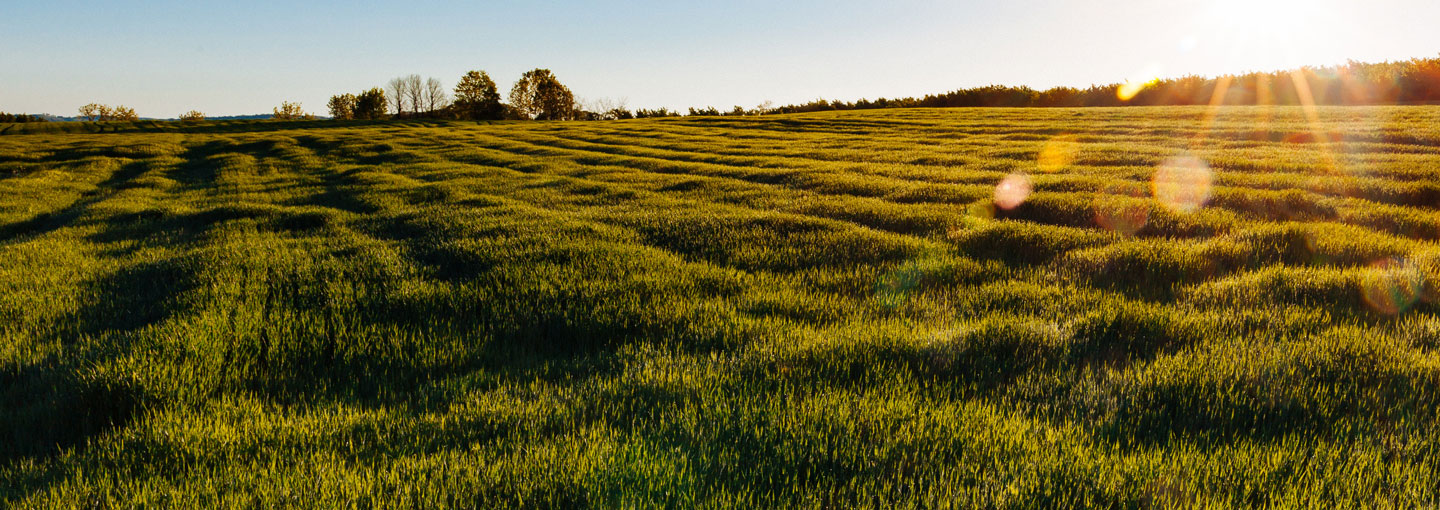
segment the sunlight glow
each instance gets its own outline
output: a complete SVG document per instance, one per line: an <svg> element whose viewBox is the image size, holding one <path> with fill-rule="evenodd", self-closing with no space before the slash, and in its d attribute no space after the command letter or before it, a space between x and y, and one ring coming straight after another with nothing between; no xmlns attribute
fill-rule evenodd
<svg viewBox="0 0 1440 510"><path fill-rule="evenodd" d="M1311 63L1327 35L1346 30L1347 21L1344 13L1359 6L1338 0L1212 0L1212 4L1203 22L1213 32L1202 35L1200 44L1214 44L1237 60L1249 62L1250 68L1289 68Z"/></svg>
<svg viewBox="0 0 1440 510"><path fill-rule="evenodd" d="M1138 81L1132 81L1128 80L1117 89L1117 97L1123 101L1128 101L1132 99L1142 91L1158 82L1157 78L1152 78L1148 80Z"/></svg>
<svg viewBox="0 0 1440 510"><path fill-rule="evenodd" d="M1155 198L1165 206L1180 212L1191 212L1205 205L1210 197L1213 175L1207 164L1196 157L1187 155L1169 158L1159 166L1152 180L1152 191Z"/></svg>
<svg viewBox="0 0 1440 510"><path fill-rule="evenodd" d="M1063 169L1074 161L1079 151L1079 144L1075 135L1066 134L1057 136L1046 142L1037 158L1037 164L1041 172L1057 172Z"/></svg>
<svg viewBox="0 0 1440 510"><path fill-rule="evenodd" d="M1191 143L1192 149L1198 149L1203 145L1211 130L1228 93L1234 77L1228 76L1223 76L1216 79L1216 84L1207 108L1202 117L1201 125Z"/></svg>
<svg viewBox="0 0 1440 510"><path fill-rule="evenodd" d="M1335 156L1331 142L1336 140L1332 140L1319 116L1318 109L1308 82L1298 71L1291 74L1298 95L1310 129L1313 141L1319 146L1326 170L1332 173L1339 172L1339 161Z"/></svg>

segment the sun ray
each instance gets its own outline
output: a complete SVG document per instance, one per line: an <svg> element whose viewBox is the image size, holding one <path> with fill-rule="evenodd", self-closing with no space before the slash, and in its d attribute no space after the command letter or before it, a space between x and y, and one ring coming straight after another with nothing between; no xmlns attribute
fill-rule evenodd
<svg viewBox="0 0 1440 510"><path fill-rule="evenodd" d="M1303 112L1310 130L1313 144L1321 150L1321 158L1325 171L1333 174L1339 171L1338 161L1333 152L1333 147L1331 138L1324 128L1312 91L1307 80L1300 69L1290 73Z"/></svg>
<svg viewBox="0 0 1440 510"><path fill-rule="evenodd" d="M1233 78L1230 74L1217 78L1216 83L1207 107L1203 115L1199 129L1191 142L1192 151L1200 149L1207 139L1229 92Z"/></svg>

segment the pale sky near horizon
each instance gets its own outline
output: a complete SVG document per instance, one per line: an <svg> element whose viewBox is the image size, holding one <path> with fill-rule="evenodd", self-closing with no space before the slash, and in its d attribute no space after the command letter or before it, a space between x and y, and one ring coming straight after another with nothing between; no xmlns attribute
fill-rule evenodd
<svg viewBox="0 0 1440 510"><path fill-rule="evenodd" d="M282 101L299 101L310 112L323 114L328 96L382 85L394 76L413 74L441 79L449 89L467 69L487 70L505 93L524 70L549 68L580 98L625 99L631 108L755 105L768 100L778 105L812 100L915 96L989 84L1080 87L1148 76L1208 75L1360 61L1372 62L1440 56L1440 2L1419 0L1314 0L914 1L864 2L840 0L697 2L679 1L589 2L295 1L281 2L0 0L0 111L70 115L88 102L131 106L143 117L167 118L195 108L212 116L267 113Z"/></svg>

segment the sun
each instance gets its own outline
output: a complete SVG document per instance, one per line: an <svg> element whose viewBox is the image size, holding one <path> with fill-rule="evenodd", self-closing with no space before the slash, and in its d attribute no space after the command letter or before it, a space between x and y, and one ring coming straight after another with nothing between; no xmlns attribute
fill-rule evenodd
<svg viewBox="0 0 1440 510"><path fill-rule="evenodd" d="M1334 34L1343 28L1342 10L1336 0L1212 0L1200 29L1209 33L1196 34L1202 39L1206 39L1232 55L1259 67L1293 67L1306 63L1299 61L1315 43L1330 34Z"/></svg>
<svg viewBox="0 0 1440 510"><path fill-rule="evenodd" d="M1224 63L1213 69L1214 74L1241 73L1266 69L1288 69L1317 64L1327 59L1323 46L1346 29L1345 13L1353 9L1342 4L1343 0L1193 0L1200 9L1190 11L1184 22L1175 24L1177 57L1183 60L1185 54L1199 51L1209 60ZM1166 63L1162 58L1139 68L1117 88L1116 95L1121 101L1130 101L1165 75Z"/></svg>

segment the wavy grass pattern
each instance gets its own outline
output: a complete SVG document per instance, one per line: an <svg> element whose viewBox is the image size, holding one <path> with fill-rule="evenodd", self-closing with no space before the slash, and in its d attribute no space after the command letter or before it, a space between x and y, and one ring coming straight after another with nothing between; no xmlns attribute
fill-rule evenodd
<svg viewBox="0 0 1440 510"><path fill-rule="evenodd" d="M14 507L971 507L1416 506L1437 504L1440 472L1440 317L1440 107L1320 107L1320 126L1292 108L1221 108L1167 107L1110 109L922 109L582 123L352 122L25 124L0 135L0 499ZM1155 199L1157 169L1183 154L1207 165L1204 202L1189 208ZM996 184L1023 173L1030 188L1017 207L997 207ZM1065 143L1059 165L1045 152Z"/></svg>

